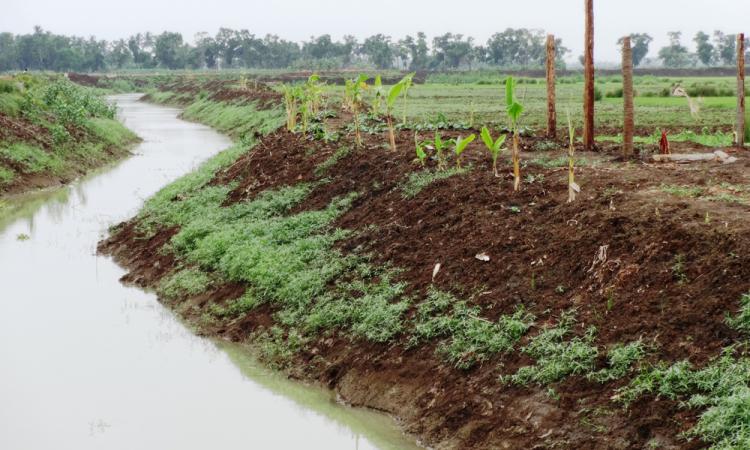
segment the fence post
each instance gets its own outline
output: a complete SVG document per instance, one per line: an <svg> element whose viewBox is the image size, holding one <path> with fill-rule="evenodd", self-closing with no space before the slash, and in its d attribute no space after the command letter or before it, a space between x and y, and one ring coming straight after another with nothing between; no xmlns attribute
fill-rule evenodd
<svg viewBox="0 0 750 450"><path fill-rule="evenodd" d="M745 37L744 33L740 33L737 37L737 104L736 141L737 147L742 148L745 144L744 140L745 136L745 128L747 125L745 122L745 53Z"/></svg>
<svg viewBox="0 0 750 450"><path fill-rule="evenodd" d="M555 79L555 62L556 58L555 39L554 35L550 34L547 36L546 49L547 58L546 63L547 100L547 137L551 139L556 139L556 102Z"/></svg>
<svg viewBox="0 0 750 450"><path fill-rule="evenodd" d="M594 15L593 0L585 0L585 28L584 73L585 80L584 85L584 115L583 138L584 150L589 151L593 150L594 146L594 104L595 100L594 71Z"/></svg>
<svg viewBox="0 0 750 450"><path fill-rule="evenodd" d="M633 142L634 136L634 102L633 79L633 60L632 53L631 38L628 36L623 38L622 57L623 91L624 114L623 135L623 152L624 156L632 156L634 153L634 146Z"/></svg>

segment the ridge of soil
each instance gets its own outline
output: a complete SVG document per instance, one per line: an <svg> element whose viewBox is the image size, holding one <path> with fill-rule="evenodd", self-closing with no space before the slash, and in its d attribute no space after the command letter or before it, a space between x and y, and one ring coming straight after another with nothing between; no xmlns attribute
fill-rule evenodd
<svg viewBox="0 0 750 450"><path fill-rule="evenodd" d="M386 134L366 135L363 148L354 150L323 173L315 170L343 145L353 146L350 135L343 144L312 141L301 135L278 131L263 138L256 148L216 175L212 184L239 183L227 202L248 201L266 189L326 178L295 211L321 209L333 198L356 190L361 194L333 226L358 231L337 244L342 253L360 247L369 251L375 264L403 268L397 281L407 282L409 295L423 295L433 282L433 267L442 264L433 284L481 307L489 320L510 312L520 303L540 317L536 329L568 309L578 310L577 332L596 325L599 348L641 338L652 346L648 360L689 361L701 366L739 337L725 324L725 314L737 311L741 295L750 289L750 209L749 205L670 196L659 189L664 184L708 186L709 180L750 186L750 159L744 150L736 164L654 165L637 160L620 162L606 154L577 154L602 164L577 168L576 177L583 190L577 202L567 203L567 170L533 165L531 158L551 154L525 152L522 191L513 194L510 173L494 178L487 152L476 142L465 153L464 163L474 166L468 174L434 182L413 198L406 198L400 188L410 173L420 169L414 161L412 132L398 133L398 152L388 151ZM656 439L663 448L703 448L706 444L678 437L695 424L699 411L681 409L678 402L644 397L625 409L610 398L628 379L602 385L574 376L554 385L559 399L549 397L545 387L504 385L497 378L533 361L518 352L497 356L468 371L457 370L434 354L434 344L408 349L404 338L390 345L377 345L334 334L311 344L293 361L290 376L318 381L336 390L347 403L382 410L398 417L405 430L436 448L523 448L640 449ZM140 234L136 219L119 226L98 248L130 270L122 280L152 289L178 265L173 255L161 251L177 229L162 229L149 238ZM266 304L228 324L200 328L202 333L240 342L273 323L273 309ZM231 283L183 302L176 312L193 324L209 306L235 299L245 288ZM673 267L676 256L683 255L685 280L676 279ZM475 258L479 252L491 256L488 263Z"/></svg>

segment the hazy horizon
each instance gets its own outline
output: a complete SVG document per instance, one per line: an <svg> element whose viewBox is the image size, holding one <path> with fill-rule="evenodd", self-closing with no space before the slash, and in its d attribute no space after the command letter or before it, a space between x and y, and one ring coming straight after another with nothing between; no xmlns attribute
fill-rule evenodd
<svg viewBox="0 0 750 450"><path fill-rule="evenodd" d="M178 31L191 43L196 33L205 31L213 35L221 27L246 29L257 35L275 34L285 39L301 42L318 35L330 33L336 40L349 33L360 39L379 32L397 39L423 30L430 38L448 31L474 37L477 43L483 43L494 33L509 28L543 29L562 38L565 46L571 49L568 59L576 60L583 47L583 0L528 0L521 4L508 1L470 0L458 4L444 0L401 2L393 0L381 0L376 8L367 8L370 2L350 2L344 5L332 0L313 2L286 0L271 2L250 1L239 5L227 0L214 0L207 9L205 1L186 0L177 6L162 1L96 2L88 0L70 0L63 2L47 0L8 0L0 19L0 30L20 34L32 33L35 24L54 33L114 40L140 32ZM595 1L596 17L596 60L601 63L618 61L619 54L616 42L619 37L631 33L649 33L655 38L648 57L654 57L659 48L667 43L667 31L683 31L683 44L693 49L692 37L699 31L712 32L717 29L731 34L750 30L742 28L750 12L750 3L745 0L702 0L689 3L675 0L648 1L632 0L628 2ZM505 5L512 5L513 12L506 15Z"/></svg>

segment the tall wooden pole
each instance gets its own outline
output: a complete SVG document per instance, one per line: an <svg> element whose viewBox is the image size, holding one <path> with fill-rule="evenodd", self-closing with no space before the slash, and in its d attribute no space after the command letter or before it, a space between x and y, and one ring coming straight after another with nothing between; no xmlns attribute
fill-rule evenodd
<svg viewBox="0 0 750 450"><path fill-rule="evenodd" d="M744 33L740 33L737 37L737 64L738 68L737 79L737 123L736 121L737 147L744 147L745 128L747 125L745 122L745 37Z"/></svg>
<svg viewBox="0 0 750 450"><path fill-rule="evenodd" d="M556 103L555 80L555 62L556 58L555 39L554 35L550 34L547 36L546 49L546 70L547 92L547 137L551 139L556 139Z"/></svg>
<svg viewBox="0 0 750 450"><path fill-rule="evenodd" d="M624 156L630 156L634 154L634 102L633 79L633 62L631 42L631 37L623 37L622 58L623 90L624 114L623 137L623 152Z"/></svg>
<svg viewBox="0 0 750 450"><path fill-rule="evenodd" d="M585 21L584 68L584 117L583 138L584 150L589 151L593 150L594 146L594 106L595 98L594 94L595 90L594 83L594 17L593 0L585 0Z"/></svg>

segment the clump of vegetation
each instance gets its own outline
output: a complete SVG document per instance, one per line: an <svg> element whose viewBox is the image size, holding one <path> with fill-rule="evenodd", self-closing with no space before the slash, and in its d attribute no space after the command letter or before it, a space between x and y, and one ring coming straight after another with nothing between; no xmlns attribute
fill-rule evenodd
<svg viewBox="0 0 750 450"><path fill-rule="evenodd" d="M740 311L738 315L734 317L728 316L727 319L727 324L733 328L746 334L750 334L750 293L742 295Z"/></svg>
<svg viewBox="0 0 750 450"><path fill-rule="evenodd" d="M355 141L358 148L361 147L362 143L360 129L360 113L363 102L363 93L367 86L366 82L368 77L366 75L360 74L358 78L355 80L348 81L345 88L346 90L346 101L352 114L354 119L355 137Z"/></svg>
<svg viewBox="0 0 750 450"><path fill-rule="evenodd" d="M414 198L425 188L435 182L453 177L453 176L462 175L469 172L472 169L469 167L457 167L434 171L427 169L411 173L407 181L401 187L404 198Z"/></svg>
<svg viewBox="0 0 750 450"><path fill-rule="evenodd" d="M176 272L170 276L162 280L157 291L159 295L168 300L183 300L187 297L194 296L204 292L211 286L212 280L210 276L204 272L200 270L192 268L185 268Z"/></svg>
<svg viewBox="0 0 750 450"><path fill-rule="evenodd" d="M608 350L607 356L608 360L608 367L602 369L587 375L589 379L602 383L611 381L622 378L628 374L632 368L634 364L641 360L646 356L645 347L642 341L639 340L626 345L617 344Z"/></svg>
<svg viewBox="0 0 750 450"><path fill-rule="evenodd" d="M596 328L590 327L583 337L569 337L575 322L573 313L563 313L557 325L544 327L541 332L530 339L529 343L521 351L537 360L535 365L521 368L514 374L504 379L509 382L520 385L532 383L543 385L559 381L570 375L584 375L589 373L593 370L595 361L598 355L598 349L593 343L596 333Z"/></svg>
<svg viewBox="0 0 750 450"><path fill-rule="evenodd" d="M480 307L470 307L465 301L460 301L448 293L432 289L424 302L418 306L415 326L412 339L412 344L435 339L441 339L436 351L457 368L467 369L488 359L495 354L509 352L533 324L535 317L521 306L513 314L502 316L495 322L482 318Z"/></svg>
<svg viewBox="0 0 750 450"><path fill-rule="evenodd" d="M678 362L672 365L660 364L642 370L630 384L618 392L617 399L628 404L645 395L651 395L672 400L684 399L682 406L697 409L705 409L694 428L687 432L688 436L700 437L704 441L710 443L714 449L725 449L746 448L750 443L750 429L746 426L750 419L750 359L744 356L734 357L735 348L727 348L722 356L714 360L702 369L694 369L688 361Z"/></svg>

